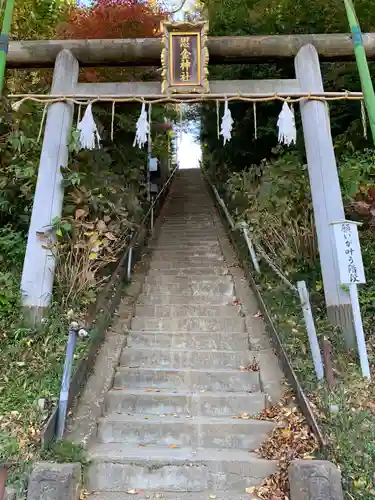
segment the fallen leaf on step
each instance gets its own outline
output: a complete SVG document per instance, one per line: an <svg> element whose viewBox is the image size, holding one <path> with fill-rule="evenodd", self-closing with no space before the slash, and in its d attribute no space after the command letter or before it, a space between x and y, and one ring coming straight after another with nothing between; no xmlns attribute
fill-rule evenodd
<svg viewBox="0 0 375 500"><path fill-rule="evenodd" d="M250 419L250 417L248 413L242 413L240 416L241 419Z"/></svg>
<svg viewBox="0 0 375 500"><path fill-rule="evenodd" d="M175 449L179 447L175 444L171 444L170 446L169 444L169 448Z"/></svg>
<svg viewBox="0 0 375 500"><path fill-rule="evenodd" d="M137 446L140 447L145 447L146 445L142 443L138 443Z"/></svg>
<svg viewBox="0 0 375 500"><path fill-rule="evenodd" d="M255 492L255 489L257 488L253 487L249 487L245 489L245 492L250 494Z"/></svg>
<svg viewBox="0 0 375 500"><path fill-rule="evenodd" d="M217 496L215 495L210 495L209 498L213 500L217 498Z"/></svg>
<svg viewBox="0 0 375 500"><path fill-rule="evenodd" d="M146 388L146 392L151 392L154 390L151 388Z"/></svg>
<svg viewBox="0 0 375 500"><path fill-rule="evenodd" d="M131 490L126 491L127 494L134 495L138 495L144 493L144 491L142 490L131 489Z"/></svg>
<svg viewBox="0 0 375 500"><path fill-rule="evenodd" d="M242 372L255 372L259 371L260 367L259 364L259 360L255 357L253 357L252 361L246 366L240 366L239 369Z"/></svg>

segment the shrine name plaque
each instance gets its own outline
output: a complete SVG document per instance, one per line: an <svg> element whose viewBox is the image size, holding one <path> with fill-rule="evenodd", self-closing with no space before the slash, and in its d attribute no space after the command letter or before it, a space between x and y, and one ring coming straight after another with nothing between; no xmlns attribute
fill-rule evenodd
<svg viewBox="0 0 375 500"><path fill-rule="evenodd" d="M162 71L162 93L205 93L209 92L208 79L208 51L206 46L207 34L207 23L203 22L197 23L170 23L165 22L162 26L163 32Z"/></svg>

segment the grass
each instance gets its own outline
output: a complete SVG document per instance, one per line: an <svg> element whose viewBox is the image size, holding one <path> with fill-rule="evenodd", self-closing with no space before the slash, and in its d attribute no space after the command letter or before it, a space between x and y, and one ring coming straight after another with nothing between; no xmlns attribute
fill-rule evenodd
<svg viewBox="0 0 375 500"><path fill-rule="evenodd" d="M41 454L41 458L46 461L49 461L59 463L80 463L83 465L88 465L89 461L87 459L86 454L81 445L68 441L62 441L54 442L47 450L43 450Z"/></svg>

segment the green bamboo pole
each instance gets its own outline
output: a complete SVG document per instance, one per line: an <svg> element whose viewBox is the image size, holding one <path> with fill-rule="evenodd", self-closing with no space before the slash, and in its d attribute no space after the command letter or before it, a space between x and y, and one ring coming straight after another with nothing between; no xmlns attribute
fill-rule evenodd
<svg viewBox="0 0 375 500"><path fill-rule="evenodd" d="M373 140L375 145L375 95L366 55L363 43L362 35L352 0L344 0L344 2L351 31L354 50L356 60L366 107L369 119Z"/></svg>
<svg viewBox="0 0 375 500"><path fill-rule="evenodd" d="M8 50L9 35L11 26L14 6L16 0L7 0L6 5L2 27L0 39L0 95L1 97L4 85L4 79L6 66L6 62Z"/></svg>

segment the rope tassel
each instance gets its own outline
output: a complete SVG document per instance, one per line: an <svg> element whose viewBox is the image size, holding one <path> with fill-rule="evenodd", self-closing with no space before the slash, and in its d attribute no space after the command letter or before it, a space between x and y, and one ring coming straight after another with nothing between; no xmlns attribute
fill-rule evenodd
<svg viewBox="0 0 375 500"><path fill-rule="evenodd" d="M99 144L101 139L97 129L96 123L95 123L92 111L92 105L93 104L89 103L85 111L84 115L82 119L78 124L77 129L79 133L79 140L81 148L91 150L96 149L100 149L101 145Z"/></svg>
<svg viewBox="0 0 375 500"><path fill-rule="evenodd" d="M134 141L133 146L134 148L137 144L140 149L144 146L144 144L147 142L150 128L148 116L146 110L146 105L144 101L142 104L141 113L137 121L136 128L136 135Z"/></svg>
<svg viewBox="0 0 375 500"><path fill-rule="evenodd" d="M281 113L280 113L277 124L279 130L278 139L280 144L284 144L289 146L296 143L296 134L295 119L293 111L290 108L287 102L284 102Z"/></svg>
<svg viewBox="0 0 375 500"><path fill-rule="evenodd" d="M231 113L228 105L228 101L226 99L225 101L225 105L223 119L222 117L221 129L220 134L223 136L224 140L224 145L231 140L231 133L233 126L234 121L233 121Z"/></svg>

